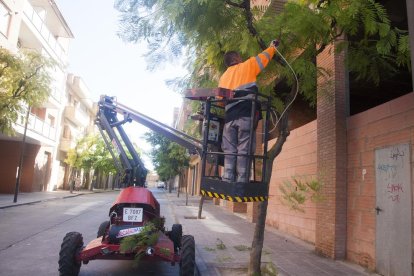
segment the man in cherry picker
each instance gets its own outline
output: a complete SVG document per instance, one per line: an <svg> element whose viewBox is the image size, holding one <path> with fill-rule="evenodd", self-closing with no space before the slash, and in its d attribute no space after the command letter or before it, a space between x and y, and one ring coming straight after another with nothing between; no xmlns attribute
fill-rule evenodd
<svg viewBox="0 0 414 276"><path fill-rule="evenodd" d="M247 170L249 157L244 156L236 156L231 154L238 154L245 155L250 154L250 145L249 146L250 130L252 127L257 128L257 121L261 119L260 107L257 105L254 122L251 121L252 101L247 99L254 99L258 89L256 82L257 76L268 64L274 55L279 42L277 40L273 40L268 48L258 55L243 62L239 53L234 51L228 52L224 55L224 63L228 67L219 80L219 87L235 91L233 100L225 105L225 123L223 131L222 149L225 154L224 163L224 173L222 179L228 182L248 182L247 178L248 174ZM252 138L253 144L251 148L255 149L255 137Z"/></svg>

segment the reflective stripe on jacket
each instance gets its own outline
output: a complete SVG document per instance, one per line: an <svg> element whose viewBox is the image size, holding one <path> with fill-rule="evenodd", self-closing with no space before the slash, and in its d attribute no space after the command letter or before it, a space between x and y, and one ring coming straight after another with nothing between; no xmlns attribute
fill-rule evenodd
<svg viewBox="0 0 414 276"><path fill-rule="evenodd" d="M255 57L250 58L244 62L229 67L224 73L221 77L219 81L219 87L228 89L233 90L244 90L249 87L256 86L256 82L257 76L268 64L271 59L275 53L275 47L271 46Z"/></svg>

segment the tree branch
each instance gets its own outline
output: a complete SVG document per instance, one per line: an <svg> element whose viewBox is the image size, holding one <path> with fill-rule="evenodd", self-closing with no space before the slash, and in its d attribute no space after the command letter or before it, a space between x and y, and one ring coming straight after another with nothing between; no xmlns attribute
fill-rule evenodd
<svg viewBox="0 0 414 276"><path fill-rule="evenodd" d="M236 3L230 0L225 0L225 3L231 6L237 7L238 8L242 8L243 10L244 6L244 3Z"/></svg>
<svg viewBox="0 0 414 276"><path fill-rule="evenodd" d="M289 107L284 113L282 118L280 119L279 124L279 134L276 142L268 152L268 158L269 162L273 163L273 161L278 155L282 150L282 148L287 138L290 134L290 132L288 128L288 121ZM294 98L296 93L296 84L292 85L291 90L288 97L287 96L286 103L287 103L291 102ZM270 174L269 176L268 183L270 183Z"/></svg>
<svg viewBox="0 0 414 276"><path fill-rule="evenodd" d="M259 36L257 31L253 24L253 15L251 9L250 0L244 0L244 11L246 19L247 27L250 33L257 41L262 50L264 50L267 48L265 43L261 37Z"/></svg>
<svg viewBox="0 0 414 276"><path fill-rule="evenodd" d="M6 69L10 67L10 65L8 62L5 66L0 69L0 77L2 77Z"/></svg>

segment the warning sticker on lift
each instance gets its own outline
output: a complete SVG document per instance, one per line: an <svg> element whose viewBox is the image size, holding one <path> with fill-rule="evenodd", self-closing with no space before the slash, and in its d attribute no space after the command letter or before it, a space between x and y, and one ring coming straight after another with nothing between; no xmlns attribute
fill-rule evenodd
<svg viewBox="0 0 414 276"><path fill-rule="evenodd" d="M218 141L219 133L220 123L212 120L211 122L210 120L210 124L208 136L208 140L211 141L217 142Z"/></svg>
<svg viewBox="0 0 414 276"><path fill-rule="evenodd" d="M141 232L143 227L135 227L133 228L123 229L119 231L116 237L119 238L120 238L132 235L137 234Z"/></svg>

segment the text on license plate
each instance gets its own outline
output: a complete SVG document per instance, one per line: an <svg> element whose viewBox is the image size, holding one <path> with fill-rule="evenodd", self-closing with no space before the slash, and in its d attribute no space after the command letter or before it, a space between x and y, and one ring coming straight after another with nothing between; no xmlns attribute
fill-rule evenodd
<svg viewBox="0 0 414 276"><path fill-rule="evenodd" d="M123 221L130 222L142 222L143 218L143 208L123 208Z"/></svg>

